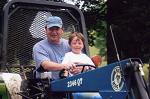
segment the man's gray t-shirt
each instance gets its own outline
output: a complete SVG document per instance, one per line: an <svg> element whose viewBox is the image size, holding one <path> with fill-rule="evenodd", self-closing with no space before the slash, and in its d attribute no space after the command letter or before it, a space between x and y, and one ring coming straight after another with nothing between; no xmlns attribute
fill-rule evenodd
<svg viewBox="0 0 150 99"><path fill-rule="evenodd" d="M69 44L68 45L68 40L62 39L60 40L60 44L54 44L48 41L48 39L45 39L41 41L34 45L33 50L33 57L35 61L36 65L36 76L37 78L40 77L40 72L43 72L38 69L42 67L40 66L43 61L45 60L49 60L57 63L61 63L66 52L70 51ZM52 71L52 79L59 79L59 71Z"/></svg>

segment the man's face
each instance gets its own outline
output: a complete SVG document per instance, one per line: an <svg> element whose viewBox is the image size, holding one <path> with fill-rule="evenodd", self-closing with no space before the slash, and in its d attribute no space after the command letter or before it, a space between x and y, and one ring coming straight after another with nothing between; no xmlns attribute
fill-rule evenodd
<svg viewBox="0 0 150 99"><path fill-rule="evenodd" d="M58 44L62 35L63 31L63 29L58 27L54 27L56 26L50 28L46 28L46 33L49 41L53 42L54 43Z"/></svg>

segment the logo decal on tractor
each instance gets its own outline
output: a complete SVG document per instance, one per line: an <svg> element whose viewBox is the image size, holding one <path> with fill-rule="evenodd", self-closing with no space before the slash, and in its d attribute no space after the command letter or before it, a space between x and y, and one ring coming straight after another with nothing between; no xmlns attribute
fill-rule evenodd
<svg viewBox="0 0 150 99"><path fill-rule="evenodd" d="M111 76L111 83L112 87L114 90L115 91L120 91L123 87L124 84L121 73L121 70L119 66L116 66L113 70Z"/></svg>

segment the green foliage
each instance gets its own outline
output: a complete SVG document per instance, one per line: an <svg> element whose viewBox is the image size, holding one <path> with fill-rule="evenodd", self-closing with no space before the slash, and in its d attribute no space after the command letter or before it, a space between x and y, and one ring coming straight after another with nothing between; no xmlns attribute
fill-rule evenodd
<svg viewBox="0 0 150 99"><path fill-rule="evenodd" d="M106 45L106 32L107 28L106 17L106 11L107 5L106 7L106 2L105 2L101 0L89 0L85 1L82 7L82 9L84 13L86 21L87 28L88 32L88 38L90 47L91 46L96 46L99 50L99 54L102 56L106 56L106 50L107 52ZM82 1L84 0L80 0Z"/></svg>
<svg viewBox="0 0 150 99"><path fill-rule="evenodd" d="M74 1L76 0L69 0L73 2L74 2L76 6L80 8L84 14L86 26L87 27L88 37L89 45L92 46L96 46L99 50L99 54L102 56L106 56L106 28L107 27L106 20L106 15L107 9L106 11L107 7L106 2L103 0L80 0Z"/></svg>
<svg viewBox="0 0 150 99"><path fill-rule="evenodd" d="M106 45L106 31L107 25L105 21L101 21L99 22L100 24L99 25L100 29L101 30L97 31L96 36L97 37L95 41L95 46L100 49L100 52L99 52L101 56L106 56L106 50L107 52Z"/></svg>
<svg viewBox="0 0 150 99"><path fill-rule="evenodd" d="M99 53L101 56L105 56L106 54L107 49L106 48L106 29L107 25L105 21L99 21L99 28L101 29L93 30L92 29L87 32L91 33L89 34L90 38L89 40L91 40L92 37L93 44L95 47L99 49ZM94 41L93 39L94 37Z"/></svg>
<svg viewBox="0 0 150 99"><path fill-rule="evenodd" d="M144 63L148 62L150 58L150 48L149 44L150 40L150 17L150 1L148 0L110 0L108 4L108 21L112 26L112 27L117 45L118 51L120 55L120 58L123 59L134 57L140 58ZM116 59L116 55L114 55L115 51L112 51L111 35L108 37L108 41L110 41L108 47L108 53L110 53L111 54L107 56L112 58L109 59L111 60Z"/></svg>

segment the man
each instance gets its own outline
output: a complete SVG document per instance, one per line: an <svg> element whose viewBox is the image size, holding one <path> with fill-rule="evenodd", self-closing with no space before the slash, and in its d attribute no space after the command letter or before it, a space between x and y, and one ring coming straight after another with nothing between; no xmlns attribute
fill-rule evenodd
<svg viewBox="0 0 150 99"><path fill-rule="evenodd" d="M59 72L64 69L68 69L72 67L75 64L61 64L61 63L66 52L70 51L69 44L68 46L68 41L62 38L61 39L63 32L64 34L63 27L62 29L63 24L61 18L56 16L51 16L46 19L45 31L47 38L35 44L33 48L33 57L35 61L36 65L36 78L41 78L43 72L50 71L51 73L51 79L55 80L59 79ZM62 99L63 96L64 98L64 94L54 94L51 96L49 96L49 98L53 96L54 99Z"/></svg>
<svg viewBox="0 0 150 99"><path fill-rule="evenodd" d="M52 73L52 79L57 80L55 79L59 79L59 71L70 68L74 64L61 64L61 63L66 52L70 51L68 43L68 41L62 38L61 39L63 32L64 34L63 27L62 29L63 24L61 18L56 16L51 16L46 19L45 31L47 36L47 38L41 41L34 45L33 50L33 57L35 61L36 65L36 77L39 78L40 78L41 71L42 72L47 71L51 71Z"/></svg>
<svg viewBox="0 0 150 99"><path fill-rule="evenodd" d="M68 42L69 41L62 38L61 39L63 32L64 34L63 27L62 29L63 24L61 18L60 18L56 16L52 16L48 18L47 18L45 27L45 31L47 36L47 38L41 41L34 45L33 50L33 57L35 61L36 65L36 76L37 78L41 78L41 72L47 71L51 71L52 73L52 79L56 80L59 79L59 72L64 69L73 69L72 72L74 74L80 73L81 69L81 67L75 67L75 64L73 63L61 64L62 61L64 56L66 55L64 54L70 51L70 50ZM55 99L63 99L59 97L60 96L56 94L57 98L55 96ZM82 94L80 97L80 94L76 94L77 98L82 97Z"/></svg>

